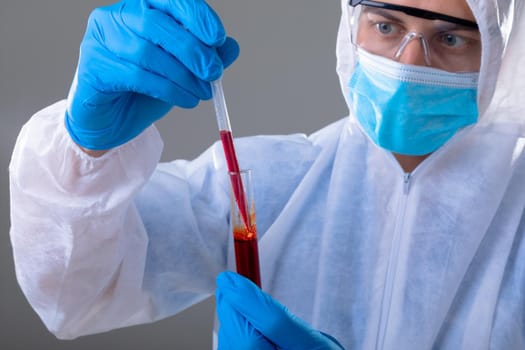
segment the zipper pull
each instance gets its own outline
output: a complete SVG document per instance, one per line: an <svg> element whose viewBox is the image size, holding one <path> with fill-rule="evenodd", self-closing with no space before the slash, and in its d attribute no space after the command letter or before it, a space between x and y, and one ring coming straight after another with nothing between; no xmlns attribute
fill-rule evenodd
<svg viewBox="0 0 525 350"><path fill-rule="evenodd" d="M409 189L410 185L410 183L411 173L404 173L403 179L404 185L404 194L408 194Z"/></svg>

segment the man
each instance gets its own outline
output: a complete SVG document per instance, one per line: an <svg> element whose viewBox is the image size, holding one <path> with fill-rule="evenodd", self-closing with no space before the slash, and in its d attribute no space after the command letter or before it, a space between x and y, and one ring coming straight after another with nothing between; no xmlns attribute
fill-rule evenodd
<svg viewBox="0 0 525 350"><path fill-rule="evenodd" d="M194 161L157 164L162 146L152 123L174 106L188 108L211 96L209 84L238 56L236 41L227 37L216 14L201 1L122 1L93 13L82 46L79 64L67 103L61 102L37 114L22 130L11 162L12 236L19 281L26 295L49 329L62 339L164 318L216 291L219 322L218 344L221 349L274 349L519 349L525 347L525 273L525 216L525 157L523 153L522 80L515 77L523 60L523 9L519 1L449 0L342 1L342 18L338 38L338 72L351 115L309 136L255 137L237 140L239 156L254 173L263 292L238 274L221 271L233 268L228 222L228 181L220 145L214 145Z"/></svg>

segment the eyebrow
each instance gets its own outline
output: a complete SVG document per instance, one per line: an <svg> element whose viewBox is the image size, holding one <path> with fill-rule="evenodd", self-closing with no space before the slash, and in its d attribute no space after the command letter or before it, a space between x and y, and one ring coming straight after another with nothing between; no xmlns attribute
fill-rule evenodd
<svg viewBox="0 0 525 350"><path fill-rule="evenodd" d="M452 16L445 14L439 13L424 9L413 7L395 4L386 3L377 1L367 0L350 0L349 5L354 7L359 5L402 12L410 16L433 20L441 20L453 23L461 24L467 27L479 28L476 22L471 20Z"/></svg>
<svg viewBox="0 0 525 350"><path fill-rule="evenodd" d="M385 10L378 8L368 7L364 7L362 11L363 14L369 13L379 15L387 19L400 22L403 20L399 17L394 15L393 11Z"/></svg>
<svg viewBox="0 0 525 350"><path fill-rule="evenodd" d="M435 24L435 28L441 31L452 31L459 30L475 32L479 32L478 28L463 25L449 22L437 19L432 20L430 19L426 19ZM404 17L411 16L409 15L404 15L400 13L400 16L396 16L392 10L387 10L379 8L370 7L366 6L368 7L364 7L362 13L365 14L369 13L374 15L378 15L385 18L385 19L397 22L406 22Z"/></svg>
<svg viewBox="0 0 525 350"><path fill-rule="evenodd" d="M479 33L479 30L476 28L465 26L458 24L441 21L435 23L437 23L435 27L435 28L441 31L467 31L472 32Z"/></svg>

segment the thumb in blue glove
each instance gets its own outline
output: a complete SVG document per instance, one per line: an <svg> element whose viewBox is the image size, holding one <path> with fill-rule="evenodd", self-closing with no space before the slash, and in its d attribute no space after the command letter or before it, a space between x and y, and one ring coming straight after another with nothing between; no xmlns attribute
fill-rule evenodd
<svg viewBox="0 0 525 350"><path fill-rule="evenodd" d="M342 346L332 337L312 328L304 321L295 316L284 306L262 291L249 280L240 275L233 272L223 272L217 276L216 302L217 312L220 323L218 344L220 350L276 349L293 350L344 350Z"/></svg>
<svg viewBox="0 0 525 350"><path fill-rule="evenodd" d="M217 14L202 0L125 0L115 4L97 9L92 12L81 46L78 66L68 98L68 105L65 118L65 125L73 140L82 147L92 150L106 150L120 145L135 137L154 122L162 117L174 106L185 108L195 107L200 100L211 98L211 88L209 82L220 77L224 69L238 57L239 48L235 40L226 36L224 28Z"/></svg>

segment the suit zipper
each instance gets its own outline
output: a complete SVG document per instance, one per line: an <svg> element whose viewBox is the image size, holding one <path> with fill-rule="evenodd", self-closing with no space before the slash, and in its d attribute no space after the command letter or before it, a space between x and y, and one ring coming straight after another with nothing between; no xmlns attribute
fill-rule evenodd
<svg viewBox="0 0 525 350"><path fill-rule="evenodd" d="M410 189L411 177L411 173L403 173L403 190L400 196L394 230L385 279L385 285L381 305L378 331L378 335L376 343L376 349L379 350L384 348L388 324L392 295L396 277L397 265L399 257L399 253L405 218L408 197Z"/></svg>

